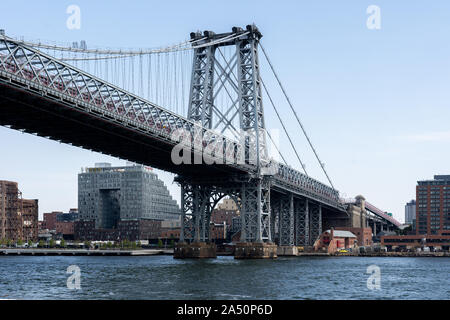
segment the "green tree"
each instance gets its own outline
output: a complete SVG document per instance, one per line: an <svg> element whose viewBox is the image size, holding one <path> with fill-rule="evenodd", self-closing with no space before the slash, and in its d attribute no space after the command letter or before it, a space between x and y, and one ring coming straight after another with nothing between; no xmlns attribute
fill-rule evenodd
<svg viewBox="0 0 450 320"><path fill-rule="evenodd" d="M86 248L90 248L90 244L91 246L90 241L84 241L84 245Z"/></svg>
<svg viewBox="0 0 450 320"><path fill-rule="evenodd" d="M33 244L33 243L30 239L28 242L28 247L31 248Z"/></svg>
<svg viewBox="0 0 450 320"><path fill-rule="evenodd" d="M39 240L38 245L39 248L43 248L45 245L44 241L43 240Z"/></svg>
<svg viewBox="0 0 450 320"><path fill-rule="evenodd" d="M142 247L142 244L139 240L137 243L137 247L140 248Z"/></svg>
<svg viewBox="0 0 450 320"><path fill-rule="evenodd" d="M170 246L173 247L175 246L175 241L172 239L170 243Z"/></svg>
<svg viewBox="0 0 450 320"><path fill-rule="evenodd" d="M163 243L161 239L159 239L158 242L158 246L160 249L163 245Z"/></svg>
<svg viewBox="0 0 450 320"><path fill-rule="evenodd" d="M66 247L66 243L64 239L62 239L60 243L60 245L63 249L64 248Z"/></svg>
<svg viewBox="0 0 450 320"><path fill-rule="evenodd" d="M112 248L112 244L109 240L106 245L108 249Z"/></svg>
<svg viewBox="0 0 450 320"><path fill-rule="evenodd" d="M51 239L49 243L50 248L51 248L55 247L55 240L53 239Z"/></svg>
<svg viewBox="0 0 450 320"><path fill-rule="evenodd" d="M22 246L23 244L22 238L21 240L20 238L17 242L18 247L19 246Z"/></svg>
<svg viewBox="0 0 450 320"><path fill-rule="evenodd" d="M131 247L132 249L136 249L137 247L136 242L134 241L131 242Z"/></svg>

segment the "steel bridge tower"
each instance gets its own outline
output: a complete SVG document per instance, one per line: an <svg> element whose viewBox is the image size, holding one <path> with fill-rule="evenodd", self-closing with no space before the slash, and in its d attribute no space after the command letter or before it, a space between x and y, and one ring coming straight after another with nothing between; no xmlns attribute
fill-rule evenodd
<svg viewBox="0 0 450 320"><path fill-rule="evenodd" d="M184 223L181 234L180 240L204 243L209 241L209 227L211 213L215 206L223 197L228 196L234 199L241 212L241 242L249 244L258 243L263 253L271 246L270 217L270 185L264 174L268 165L268 156L258 54L258 43L262 36L256 26L248 25L245 30L234 26L231 33L216 34L210 31L191 33L191 39L197 43L194 52L188 114L188 119L196 122L203 127L231 134L245 146L241 153L241 161L254 167L253 173L235 174L221 181L214 177L198 177L178 176L177 181L181 184L182 196L182 215ZM221 90L228 90L226 84L232 89L237 99L224 111L217 107L214 99ZM234 54L227 58L218 50L222 47L234 48ZM238 126L231 121L238 116Z"/></svg>

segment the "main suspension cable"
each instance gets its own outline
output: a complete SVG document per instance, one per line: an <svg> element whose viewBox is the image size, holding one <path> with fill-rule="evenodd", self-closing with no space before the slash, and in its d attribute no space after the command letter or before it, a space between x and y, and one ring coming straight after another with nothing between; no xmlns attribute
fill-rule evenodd
<svg viewBox="0 0 450 320"><path fill-rule="evenodd" d="M297 121L301 128L313 152L329 182L334 191L335 190L334 186L325 168L324 164L320 159L311 141L294 108L281 82L268 56L264 48L260 42L260 46L265 57L278 83L283 92L284 95L291 109L295 116Z"/></svg>

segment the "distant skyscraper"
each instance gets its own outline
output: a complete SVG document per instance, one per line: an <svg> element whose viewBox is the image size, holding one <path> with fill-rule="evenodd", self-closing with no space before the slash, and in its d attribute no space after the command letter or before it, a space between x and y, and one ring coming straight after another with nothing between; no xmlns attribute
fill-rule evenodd
<svg viewBox="0 0 450 320"><path fill-rule="evenodd" d="M416 216L416 234L422 234L435 235L439 234L446 235L450 235L450 175L435 175L433 180L418 181L416 192L417 209Z"/></svg>
<svg viewBox="0 0 450 320"><path fill-rule="evenodd" d="M414 200L412 200L406 204L405 207L405 224L414 225L413 221L417 220L416 219L416 201Z"/></svg>
<svg viewBox="0 0 450 320"><path fill-rule="evenodd" d="M181 211L176 202L171 196L167 188L164 184L151 169L140 165L121 167L112 167L102 163L93 168L88 168L78 175L78 186L79 220L95 220L95 227L108 229L117 227L117 222L126 220L155 219L159 220L168 219L179 219Z"/></svg>

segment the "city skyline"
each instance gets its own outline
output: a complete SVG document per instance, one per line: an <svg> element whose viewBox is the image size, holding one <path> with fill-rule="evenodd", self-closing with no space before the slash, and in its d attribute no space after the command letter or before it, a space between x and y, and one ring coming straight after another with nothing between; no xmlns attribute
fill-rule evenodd
<svg viewBox="0 0 450 320"><path fill-rule="evenodd" d="M415 187L418 180L430 179L435 175L448 173L445 158L450 154L447 147L450 137L445 119L450 113L444 101L449 101L447 93L450 50L449 45L439 40L448 28L441 13L449 6L443 2L433 8L410 3L407 7L378 0L382 22L380 30L369 30L365 27L367 2L352 6L328 4L326 11L323 5L298 5L291 2L281 7L265 2L264 9L257 8L252 18L264 35L263 41L280 73L281 77L337 188L343 197L352 197L361 194L382 209L393 213L396 219L404 221L404 204L415 197ZM65 26L67 2L59 4L47 12L47 22L42 24L30 14L27 20L38 24L34 30L24 29L11 13L5 10L0 14L1 21L7 33L33 39L41 37L64 42L86 40L88 44L115 47L150 47L173 43L186 38L191 31L198 29L230 30L233 25L247 24L249 18L234 12L236 21L230 21L215 14L200 20L202 9L186 22L164 21L164 16L174 4L153 4L151 12L155 19L149 21L148 32L137 32L138 25L98 27L97 23L106 23L109 17L127 17L132 11L143 19L147 4L141 3L125 8L112 4L107 13L97 9L102 5L78 1L82 14L82 28L77 31L68 30ZM77 207L76 177L81 167L91 166L96 162L110 162L114 165L124 165L124 161L0 127L0 134L3 150L13 150L0 158L0 179L18 181L26 198L40 199L40 219L43 213ZM296 143L304 152L307 166L313 177L325 182L304 141L296 137ZM174 175L158 170L154 170L167 185L173 197L180 203L178 187L172 183ZM273 16L290 14L299 16L298 20L288 19L277 24L267 23L263 19L270 11ZM271 127L276 127L275 116L266 100L265 111ZM285 148L288 162L298 168L295 156ZM292 135L297 129L295 121L285 116ZM426 18L428 23L409 25L408 19L420 20ZM215 9L228 11L228 7L217 4ZM31 6L19 1L15 6ZM289 50L282 49L289 40ZM401 13L406 9L408 13L407 17ZM23 10L14 10L23 16Z"/></svg>

